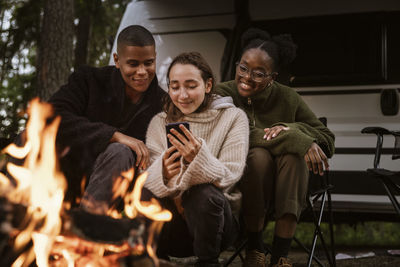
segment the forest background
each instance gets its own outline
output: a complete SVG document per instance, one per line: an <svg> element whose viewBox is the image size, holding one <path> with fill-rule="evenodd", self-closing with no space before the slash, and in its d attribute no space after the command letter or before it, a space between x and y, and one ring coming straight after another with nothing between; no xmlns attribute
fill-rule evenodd
<svg viewBox="0 0 400 267"><path fill-rule="evenodd" d="M61 85L66 83L68 77L73 70L83 65L99 66L108 65L110 53L117 29L129 0L0 0L0 141L0 148L14 138L23 128L26 122L25 110L29 100L36 96L46 101Z"/></svg>

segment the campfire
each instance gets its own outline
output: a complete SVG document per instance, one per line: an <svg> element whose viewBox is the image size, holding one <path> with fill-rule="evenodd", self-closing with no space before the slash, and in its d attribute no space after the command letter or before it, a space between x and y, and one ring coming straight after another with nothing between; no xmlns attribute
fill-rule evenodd
<svg viewBox="0 0 400 267"><path fill-rule="evenodd" d="M154 252L155 245L153 241L156 233L161 230L163 222L171 220L171 212L164 210L154 199L148 202L140 201L141 190L148 174L144 173L137 177L134 188L130 189L134 179L134 173L133 169L121 174L114 184L114 198L122 198L124 202L124 208L123 212L111 207L104 215L89 213L79 209L71 209L69 203L64 202L64 195L66 191L66 181L64 175L59 171L58 167L55 143L57 130L60 122L60 117L52 118L50 123L46 122L53 116L50 104L40 103L39 99L33 99L28 108L29 119L26 126L26 143L21 147L11 144L2 151L16 159L25 160L22 166L11 163L7 163L7 170L12 178L0 173L0 205L13 216L9 216L0 224L0 233L8 235L8 245L13 245L11 263L13 267L28 266L35 261L37 266L120 266L119 262L125 257L141 255L147 251L148 255L153 258L154 264L159 265ZM145 217L152 220L151 225Z"/></svg>

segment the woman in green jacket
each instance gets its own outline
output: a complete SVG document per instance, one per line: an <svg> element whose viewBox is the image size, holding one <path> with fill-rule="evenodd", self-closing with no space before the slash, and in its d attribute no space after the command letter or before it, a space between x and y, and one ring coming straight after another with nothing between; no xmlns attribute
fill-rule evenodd
<svg viewBox="0 0 400 267"><path fill-rule="evenodd" d="M299 217L304 206L308 184L309 171L323 175L324 170L329 169L328 160L334 153L334 134L322 124L298 94L294 90L275 81L279 67L289 63L295 58L296 47L289 35L282 35L271 38L268 33L257 29L250 29L242 36L242 47L244 47L240 61L237 63L235 80L222 83L216 86L216 90L220 95L233 97L235 105L246 111L250 124L250 148L247 160L247 168L241 181L240 185L243 196L242 211L248 238L248 246L246 252L245 266L265 266L265 257L262 239L262 232L267 221L273 213L276 223L272 251L271 266L292 266L286 261L292 239L294 235Z"/></svg>

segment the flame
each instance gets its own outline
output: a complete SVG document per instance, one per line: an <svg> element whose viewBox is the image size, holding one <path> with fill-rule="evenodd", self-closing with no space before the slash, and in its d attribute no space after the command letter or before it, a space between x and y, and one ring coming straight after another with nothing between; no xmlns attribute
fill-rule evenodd
<svg viewBox="0 0 400 267"><path fill-rule="evenodd" d="M158 260L155 255L154 235L161 230L163 222L171 220L172 215L169 211L163 210L156 200L146 202L140 201L142 188L147 177L147 172L138 176L134 188L129 190L134 178L134 169L122 173L113 186L114 197L123 197L125 205L124 214L132 219L141 214L155 221L150 225L148 241L145 247L140 243L133 246L126 241L120 245L112 245L87 241L75 236L69 236L61 235L62 225L61 213L63 209L70 209L70 204L63 202L66 189L66 181L64 176L57 168L57 158L55 144L57 131L60 121L60 117L56 117L50 123L46 122L52 115L52 108L50 104L41 103L37 98L31 101L28 109L29 119L26 126L26 144L22 147L11 144L2 151L18 159L24 159L24 166L18 166L11 163L7 163L7 170L16 180L16 185L0 172L0 195L5 196L11 202L24 205L27 209L23 222L24 229L16 233L14 243L14 249L17 253L23 251L13 263L12 267L22 267L29 266L36 258L36 264L40 267L49 267L49 258L53 258L53 263L57 261L57 266L119 266L118 259L123 256L143 254L145 248L158 267ZM106 212L109 216L120 219L123 215L114 208L111 208ZM32 240L33 247L25 251L25 249Z"/></svg>
<svg viewBox="0 0 400 267"><path fill-rule="evenodd" d="M137 177L133 191L129 193L128 191L130 183L133 181L134 175L134 170L131 169L126 172L121 173L121 177L118 178L114 184L113 190L114 194L114 199L121 195L124 199L124 212L126 216L132 219L136 217L138 213L140 213L154 221L149 228L149 234L146 246L147 253L153 260L156 266L160 265L154 251L156 250L154 239L155 234L160 232L164 222L172 220L172 215L170 211L162 209L159 203L155 199L151 199L151 201L141 201L141 192L148 174L147 171ZM118 218L122 215L112 208L108 211L108 215Z"/></svg>
<svg viewBox="0 0 400 267"><path fill-rule="evenodd" d="M18 166L11 163L7 163L7 170L17 181L15 188L3 174L0 174L0 181L1 187L6 189L2 191L12 203L20 203L28 207L24 220L29 224L21 231L15 239L14 248L17 251L25 247L32 240L34 244L33 248L21 254L13 264L12 267L27 266L36 258L38 266L48 266L47 261L54 238L61 231L61 224L60 211L62 206L66 184L63 174L57 170L56 165L55 140L58 127L61 119L57 117L50 123L46 125L46 119L50 117L52 113L52 107L48 104L40 103L38 99L34 99L30 104L28 111L30 118L27 124L26 135L27 141L23 147L18 147L13 144L5 148L4 152L18 159L26 158L23 166Z"/></svg>
<svg viewBox="0 0 400 267"><path fill-rule="evenodd" d="M120 179L117 179L114 185L113 189L114 195L113 197L114 199L119 196L123 196L125 205L124 210L126 216L132 219L137 216L138 212L151 219L157 221L170 221L173 215L167 210L163 210L159 203L155 199L151 199L151 201L141 201L141 192L148 175L149 173L145 172L138 176L136 180L135 185L132 192L128 192L129 186L133 179L135 170L131 169L127 171L122 173ZM116 214L114 209L110 209L107 214L116 218L120 218L122 214Z"/></svg>

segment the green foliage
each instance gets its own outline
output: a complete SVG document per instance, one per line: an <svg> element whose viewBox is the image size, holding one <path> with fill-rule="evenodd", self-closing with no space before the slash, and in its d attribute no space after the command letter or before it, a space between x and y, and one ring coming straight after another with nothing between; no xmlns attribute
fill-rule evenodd
<svg viewBox="0 0 400 267"><path fill-rule="evenodd" d="M6 87L1 86L0 97L0 125L1 135L0 137L5 138L12 138L23 129L26 121L26 116L24 111L27 103L32 96L32 84L35 84L34 80L36 80L35 73L30 74L18 75L11 77L7 80L8 84Z"/></svg>
<svg viewBox="0 0 400 267"><path fill-rule="evenodd" d="M384 222L366 222L364 223L360 223L354 226L351 226L347 224L340 224L334 225L334 237L336 246L349 246L353 247L360 246L370 246L393 247L400 247L400 223ZM312 237L315 229L313 223L300 223L297 228L296 233L296 237L306 245L311 245L312 241ZM269 223L264 233L264 241L268 244L272 244L274 227L275 223ZM326 242L330 243L329 226L327 223L322 223L321 227ZM296 245L293 241L292 247L296 247Z"/></svg>
<svg viewBox="0 0 400 267"><path fill-rule="evenodd" d="M36 87L37 80L36 73L36 52L38 48L40 33L40 28L45 2L44 0L1 0L0 5L0 131L0 138L12 138L23 127L25 120L23 113L28 101L33 97ZM107 65L114 38L124 11L130 0L75 0L75 16L76 22L81 14L89 14L92 18L90 26L87 64L97 66Z"/></svg>
<svg viewBox="0 0 400 267"><path fill-rule="evenodd" d="M1 70L0 85L0 138L12 138L15 134L19 132L25 121L23 114L27 102L30 98L35 86L35 70L36 46L39 36L40 14L40 6L42 1L32 0L27 1L3 1L0 14L1 20L0 59Z"/></svg>
<svg viewBox="0 0 400 267"><path fill-rule="evenodd" d="M96 0L96 7L93 11L93 15L95 19L92 23L92 30L90 36L89 44L88 65L97 66L101 66L108 65L110 54L116 33L121 19L126 6L130 1L126 0L118 0L104 1ZM101 4L97 3L101 2Z"/></svg>
<svg viewBox="0 0 400 267"><path fill-rule="evenodd" d="M33 0L27 1L9 1L3 1L4 9L1 9L1 27L0 52L2 67L2 79L6 78L5 74L18 72L20 65L32 64L32 62L27 63L27 58L22 54L27 51L35 48L39 37L40 15L40 6L42 1ZM12 60L18 60L18 63L12 63Z"/></svg>
<svg viewBox="0 0 400 267"><path fill-rule="evenodd" d="M354 227L350 227L347 225L340 224L335 227L335 241L339 244L355 246L361 246L359 245L368 246L400 246L400 224L391 222L367 222L362 224L358 224Z"/></svg>

